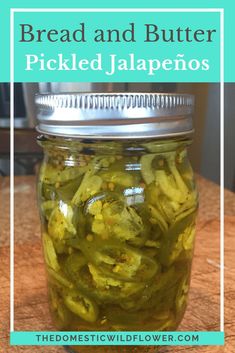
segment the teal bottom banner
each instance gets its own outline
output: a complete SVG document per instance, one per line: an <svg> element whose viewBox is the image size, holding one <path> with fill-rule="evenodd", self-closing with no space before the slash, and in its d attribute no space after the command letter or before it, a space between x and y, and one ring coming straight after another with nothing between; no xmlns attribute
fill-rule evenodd
<svg viewBox="0 0 235 353"><path fill-rule="evenodd" d="M66 332L21 332L15 331L10 333L10 345L36 345L40 346L61 345L102 346L120 346L124 345L132 346L147 345L162 346L167 345L171 346L186 345L191 345L195 346L204 345L224 345L224 332L178 332L171 332L139 331L131 332L103 331L94 332L96 331Z"/></svg>

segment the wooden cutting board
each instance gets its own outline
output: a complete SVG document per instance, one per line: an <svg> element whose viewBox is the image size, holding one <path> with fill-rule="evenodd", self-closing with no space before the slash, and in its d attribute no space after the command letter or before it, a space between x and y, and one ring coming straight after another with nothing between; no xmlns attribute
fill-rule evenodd
<svg viewBox="0 0 235 353"><path fill-rule="evenodd" d="M179 330L198 331L219 330L219 221L215 219L210 221L198 223L198 227L189 303L187 311ZM28 242L23 245L15 245L15 330L41 330L45 331L54 330L50 317L48 307L44 265L42 255L41 245L38 240L34 242ZM235 312L234 308L235 298L235 270L234 266L235 222L235 217L226 217L226 239L225 243L226 255L225 271L226 275L225 304L226 334L227 338L225 347L161 347L157 352L166 353L192 352L205 353L233 353L235 349L235 338L234 334ZM0 353L22 352L27 353L60 353L65 352L64 347L10 347L8 343L9 339L8 331L9 325L9 247L2 247L0 257L0 275L1 279L0 296L1 329L0 336ZM128 347L128 352L156 352L156 347L142 347L136 350L132 347ZM116 348L100 347L98 351L103 353L108 352L122 352ZM92 348L88 348L87 352L93 352Z"/></svg>

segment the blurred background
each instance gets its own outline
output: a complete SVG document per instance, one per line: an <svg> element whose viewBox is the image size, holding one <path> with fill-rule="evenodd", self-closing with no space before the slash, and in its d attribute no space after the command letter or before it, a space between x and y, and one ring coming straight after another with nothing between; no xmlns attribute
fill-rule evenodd
<svg viewBox="0 0 235 353"><path fill-rule="evenodd" d="M15 83L15 175L27 175L34 174L42 157L42 152L36 142L37 133L34 128L36 124L36 108L34 102L34 97L36 93L48 93L71 92L75 91L79 92L86 91L99 92L106 91L110 92L114 91L125 92L131 91L160 92L169 92L190 93L196 95L196 104L194 118L195 133L194 138L194 142L190 149L190 158L194 169L197 173L218 184L220 179L220 91L219 84L207 83L113 83ZM225 84L225 187L235 192L235 83ZM0 83L0 175L4 176L9 175L9 152L10 148L9 143L10 109L10 83Z"/></svg>

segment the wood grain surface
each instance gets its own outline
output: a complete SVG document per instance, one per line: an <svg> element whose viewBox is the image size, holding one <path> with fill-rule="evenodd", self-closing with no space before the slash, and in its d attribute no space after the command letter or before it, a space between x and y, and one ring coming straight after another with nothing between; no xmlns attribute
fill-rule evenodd
<svg viewBox="0 0 235 353"><path fill-rule="evenodd" d="M45 275L40 238L40 229L35 199L35 177L16 177L15 200L15 324L15 330L41 330L46 331L55 330L49 316ZM210 331L219 330L219 299L220 295L219 288L220 257L219 242L220 227L219 218L219 187L199 177L198 181L201 197L201 203L197 226L197 234L189 303L186 313L179 330L196 331ZM235 251L235 195L226 191L225 252L226 256L225 267L225 323L226 343L225 347L162 347L116 348L103 347L79 349L80 352L98 352L102 353L133 352L187 353L191 352L206 353L233 353L235 349L235 337L234 333L235 325ZM43 347L9 346L9 223L9 219L6 212L9 207L9 185L7 179L3 178L0 181L1 188L0 199L0 208L1 236L0 271L0 353L62 353L66 351L63 347Z"/></svg>

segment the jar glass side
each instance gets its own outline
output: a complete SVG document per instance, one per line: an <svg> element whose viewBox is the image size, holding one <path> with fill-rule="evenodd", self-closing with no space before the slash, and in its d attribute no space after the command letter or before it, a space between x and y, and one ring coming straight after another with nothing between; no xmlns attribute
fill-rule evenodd
<svg viewBox="0 0 235 353"><path fill-rule="evenodd" d="M195 234L195 223L198 201L194 178L187 154L187 147L191 140L183 138L129 142L125 141L97 141L40 137L39 142L44 150L44 158L39 176L38 195L41 219L44 254L48 277L50 304L52 314L57 328L65 330L95 330L155 331L175 330L183 317L187 302L189 286Z"/></svg>

